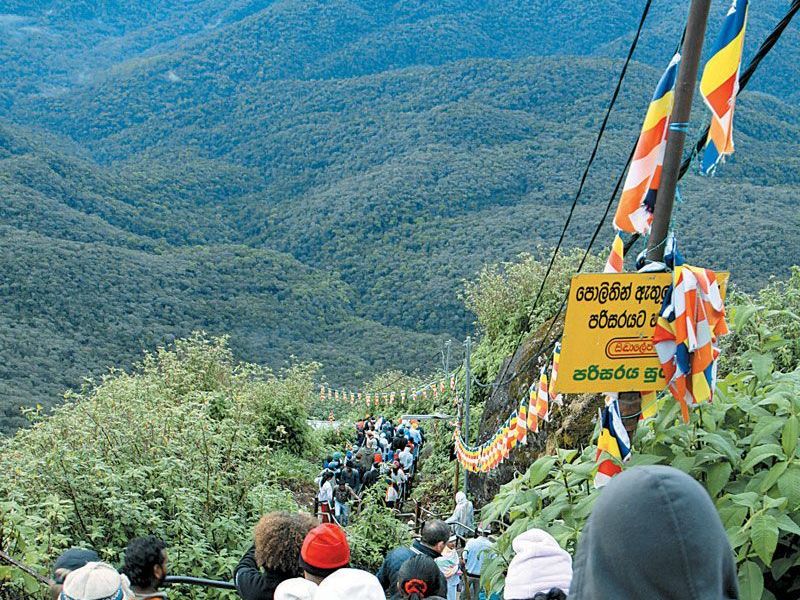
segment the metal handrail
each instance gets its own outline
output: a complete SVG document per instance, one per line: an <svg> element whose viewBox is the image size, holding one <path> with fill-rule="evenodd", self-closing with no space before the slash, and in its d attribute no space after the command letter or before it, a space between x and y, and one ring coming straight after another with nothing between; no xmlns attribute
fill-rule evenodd
<svg viewBox="0 0 800 600"><path fill-rule="evenodd" d="M164 586L179 585L193 585L228 590L236 590L236 586L233 582L216 580L204 578L188 576L167 576L164 580Z"/></svg>

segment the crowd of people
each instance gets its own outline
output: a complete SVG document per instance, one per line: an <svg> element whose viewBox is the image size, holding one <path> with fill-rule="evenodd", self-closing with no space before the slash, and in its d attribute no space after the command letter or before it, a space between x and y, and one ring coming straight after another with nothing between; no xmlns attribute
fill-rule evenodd
<svg viewBox="0 0 800 600"><path fill-rule="evenodd" d="M512 540L513 556L505 573L503 600L653 600L694 599L723 600L739 598L734 554L713 502L701 485L680 470L662 466L633 467L614 477L601 493L579 538L574 559L548 532L536 528L521 532ZM303 513L273 512L263 516L255 527L253 543L233 571L234 584L242 600L451 600L488 600L479 583L484 563L495 551L490 529L480 522L475 529L463 522L475 517L467 497L459 495L454 512L448 520L426 520L413 544L389 550L375 575L353 567L346 530L340 525L348 516L341 508L321 514L322 519ZM101 561L93 551L73 548L62 555L55 564L53 600L166 600L162 586L167 573L167 547L160 539L151 536L130 541L121 572ZM366 420L359 428L364 443L356 450L349 466L346 456L331 456L320 480L321 487L332 479L354 496L366 484L357 465L359 451L375 440L378 420ZM393 432L390 456L407 449L413 454L422 444L422 432L411 423ZM386 462L379 439L370 469ZM462 549L457 548L454 528L461 526L468 539ZM418 443L410 432L416 429L420 435Z"/></svg>
<svg viewBox="0 0 800 600"><path fill-rule="evenodd" d="M411 490L421 449L424 443L424 432L418 420L401 420L395 425L392 420L379 416L367 416L355 424L355 438L351 445L324 458L322 462L322 470L317 479L318 491L317 500L323 523L336 522L343 526L348 525L352 506L360 501L362 492L376 485L382 485L384 502L387 507L400 510Z"/></svg>

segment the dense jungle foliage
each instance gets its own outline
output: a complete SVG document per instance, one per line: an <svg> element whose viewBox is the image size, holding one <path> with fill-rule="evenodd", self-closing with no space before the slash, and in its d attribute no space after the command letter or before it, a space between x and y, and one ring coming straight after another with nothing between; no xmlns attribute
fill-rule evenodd
<svg viewBox="0 0 800 600"><path fill-rule="evenodd" d="M659 401L659 415L640 424L633 442L633 456L627 467L643 464L667 464L686 471L704 485L714 501L737 556L741 596L745 600L766 600L794 597L800 587L800 451L800 347L796 333L800 324L800 268L795 267L789 280L773 282L753 297L734 293L728 304L732 334L723 339L722 374L714 402L694 410L687 425L679 417L679 406L669 394ZM498 555L486 569L482 583L496 591L502 589L504 572L512 555L511 541L515 535L533 526L546 529L572 553L599 491L591 485L595 469L595 447L581 442L538 458L525 473L506 484L482 513L484 520L504 519L510 526L497 542ZM569 411L569 401L563 410Z"/></svg>
<svg viewBox="0 0 800 600"><path fill-rule="evenodd" d="M131 373L115 372L73 394L47 418L30 411L32 426L3 441L0 451L0 547L32 565L47 566L60 551L72 545L92 545L104 559L117 564L130 537L154 533L170 541L170 560L175 572L226 578L250 542L252 528L262 513L283 508L297 510L299 500L312 494L316 460L322 450L306 422L315 367L298 365L276 375L257 365L236 362L225 340L196 335L146 356ZM33 592L38 583L5 566L0 567L0 580L13 577Z"/></svg>
<svg viewBox="0 0 800 600"><path fill-rule="evenodd" d="M324 364L331 380L358 382L391 368L420 363L441 337L464 337L475 317L459 300L457 290L487 263L506 261L525 251L541 259L557 237L639 10L585 1L576 20L573 6L562 1L516 2L377 3L349 0L333 3L258 0L159 2L37 0L5 3L0 20L0 53L4 66L0 96L0 209L4 230L3 320L18 328L2 342L3 385L0 430L20 425L18 405L53 404L63 388L78 386L83 373L101 374L106 365L129 366L139 352L199 328L229 335L237 357L280 368L289 352ZM800 33L790 28L737 103L736 154L713 181L687 175L675 224L690 253L706 265L731 269L742 287L754 290L795 263L800 125L796 84L787 77L800 43ZM585 242L637 133L652 89L678 38L683 7L655 3L567 239L573 247ZM749 56L786 7L782 1L769 0L752 7L745 55ZM208 258L200 286L186 281L187 246L203 246ZM296 311L278 280L309 292ZM263 251L292 274L255 269ZM234 328L232 302L259 308ZM116 272L121 285L96 283L101 264ZM703 126L707 114L698 101L692 125L693 136ZM323 324L302 305L312 296L320 303ZM714 1L710 31L722 19L726 2ZM48 262L69 280L38 276ZM50 302L67 295L75 299L71 310ZM83 325L95 317L105 325L90 331ZM175 281L164 283L164 275L176 271ZM772 253L775 243L790 250Z"/></svg>

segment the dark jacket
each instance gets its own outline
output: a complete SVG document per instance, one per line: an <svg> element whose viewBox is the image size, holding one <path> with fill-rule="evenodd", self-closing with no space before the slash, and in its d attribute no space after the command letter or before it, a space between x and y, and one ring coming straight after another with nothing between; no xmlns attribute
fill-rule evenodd
<svg viewBox="0 0 800 600"><path fill-rule="evenodd" d="M273 600L275 591L279 584L285 580L297 576L297 573L287 573L276 571L264 571L258 568L255 559L255 546L252 546L244 555L234 569L233 576L237 591L243 600Z"/></svg>
<svg viewBox="0 0 800 600"><path fill-rule="evenodd" d="M573 567L574 572L568 600L606 600L614 598L629 600L686 600L726 600L738 598L737 576L733 552L717 512L706 490L691 477L673 467L657 466L643 466L630 469L614 477L600 494L579 540Z"/></svg>
<svg viewBox="0 0 800 600"><path fill-rule="evenodd" d="M435 559L440 555L429 547L422 544L419 540L415 540L411 547L402 547L394 549L388 553L376 576L386 592L393 594L397 591L397 576L402 565L409 559L418 554L423 554ZM437 596L447 597L447 583L444 576L440 571L439 576L439 589L435 591Z"/></svg>
<svg viewBox="0 0 800 600"><path fill-rule="evenodd" d="M398 435L393 438L392 445L392 450L398 450L402 451L406 447L408 440L404 437L406 436Z"/></svg>
<svg viewBox="0 0 800 600"><path fill-rule="evenodd" d="M356 469L352 469L348 475L347 469L343 469L339 474L338 481L343 481L355 491L359 490L360 482L360 477L358 472Z"/></svg>
<svg viewBox="0 0 800 600"><path fill-rule="evenodd" d="M365 473L363 480L363 484L364 488L369 487L376 483L380 475L380 470L376 468L372 468Z"/></svg>

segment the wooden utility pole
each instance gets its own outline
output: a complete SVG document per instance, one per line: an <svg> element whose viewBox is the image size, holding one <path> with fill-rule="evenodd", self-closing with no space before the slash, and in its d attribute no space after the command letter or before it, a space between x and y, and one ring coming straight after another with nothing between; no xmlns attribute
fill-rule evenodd
<svg viewBox="0 0 800 600"><path fill-rule="evenodd" d="M675 86L674 101L661 176L654 212L653 221L647 247L646 258L653 261L663 262L665 244L669 230L676 189L682 160L686 135L697 78L711 0L691 0L684 40L681 51L681 58ZM632 440L639 419L632 417L641 411L641 395L637 392L620 392L619 397L620 414L624 419L625 428Z"/></svg>
<svg viewBox="0 0 800 600"><path fill-rule="evenodd" d="M658 193L654 210L654 216L647 248L647 258L651 260L662 261L664 256L664 248L669 229L676 190L694 94L711 0L692 0L688 17L685 36L675 88L674 102Z"/></svg>

